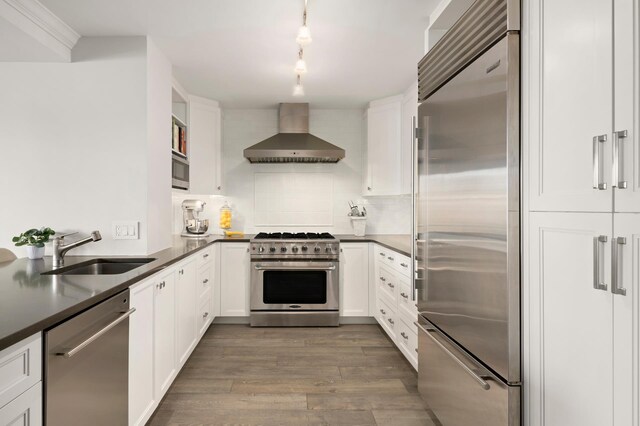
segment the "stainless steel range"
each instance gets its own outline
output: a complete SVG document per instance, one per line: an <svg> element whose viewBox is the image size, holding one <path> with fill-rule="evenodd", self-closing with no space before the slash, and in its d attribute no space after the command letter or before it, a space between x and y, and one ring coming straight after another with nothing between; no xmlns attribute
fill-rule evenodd
<svg viewBox="0 0 640 426"><path fill-rule="evenodd" d="M251 326L339 326L339 242L329 233L260 233L250 241L251 265L250 320Z"/></svg>

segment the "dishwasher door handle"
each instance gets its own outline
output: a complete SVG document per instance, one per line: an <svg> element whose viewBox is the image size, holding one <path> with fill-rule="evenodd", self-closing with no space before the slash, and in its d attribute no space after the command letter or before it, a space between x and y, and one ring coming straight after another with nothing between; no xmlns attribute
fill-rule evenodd
<svg viewBox="0 0 640 426"><path fill-rule="evenodd" d="M73 356L90 344L96 340L123 321L129 317L132 313L136 311L136 308L132 308L127 311L121 313L119 317L97 332L79 344L75 347L65 352L56 353L57 356L62 356L66 358L69 358Z"/></svg>

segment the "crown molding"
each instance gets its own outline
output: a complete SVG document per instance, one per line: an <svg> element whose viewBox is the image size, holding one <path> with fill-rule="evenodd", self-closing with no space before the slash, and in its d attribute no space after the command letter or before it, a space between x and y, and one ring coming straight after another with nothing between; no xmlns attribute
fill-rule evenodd
<svg viewBox="0 0 640 426"><path fill-rule="evenodd" d="M2 17L39 42L56 53L64 60L68 62L71 60L71 51L79 39L80 35L37 0L0 0L0 16Z"/></svg>

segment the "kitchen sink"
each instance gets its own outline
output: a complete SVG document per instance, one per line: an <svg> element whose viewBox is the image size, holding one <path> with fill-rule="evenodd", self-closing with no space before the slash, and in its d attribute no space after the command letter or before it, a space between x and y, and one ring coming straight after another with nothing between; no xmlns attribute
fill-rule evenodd
<svg viewBox="0 0 640 426"><path fill-rule="evenodd" d="M110 275L121 274L142 266L155 260L154 258L112 258L108 259L102 258L98 258L65 267L43 273L43 275Z"/></svg>

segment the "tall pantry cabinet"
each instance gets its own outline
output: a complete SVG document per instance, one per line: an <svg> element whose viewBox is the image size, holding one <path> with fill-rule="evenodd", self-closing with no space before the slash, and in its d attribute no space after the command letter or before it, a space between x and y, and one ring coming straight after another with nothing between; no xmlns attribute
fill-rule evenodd
<svg viewBox="0 0 640 426"><path fill-rule="evenodd" d="M528 425L601 425L630 426L639 424L640 282L640 141L639 137L640 9L639 0L524 0L523 5L523 126L525 200L523 319L524 345L524 423Z"/></svg>

